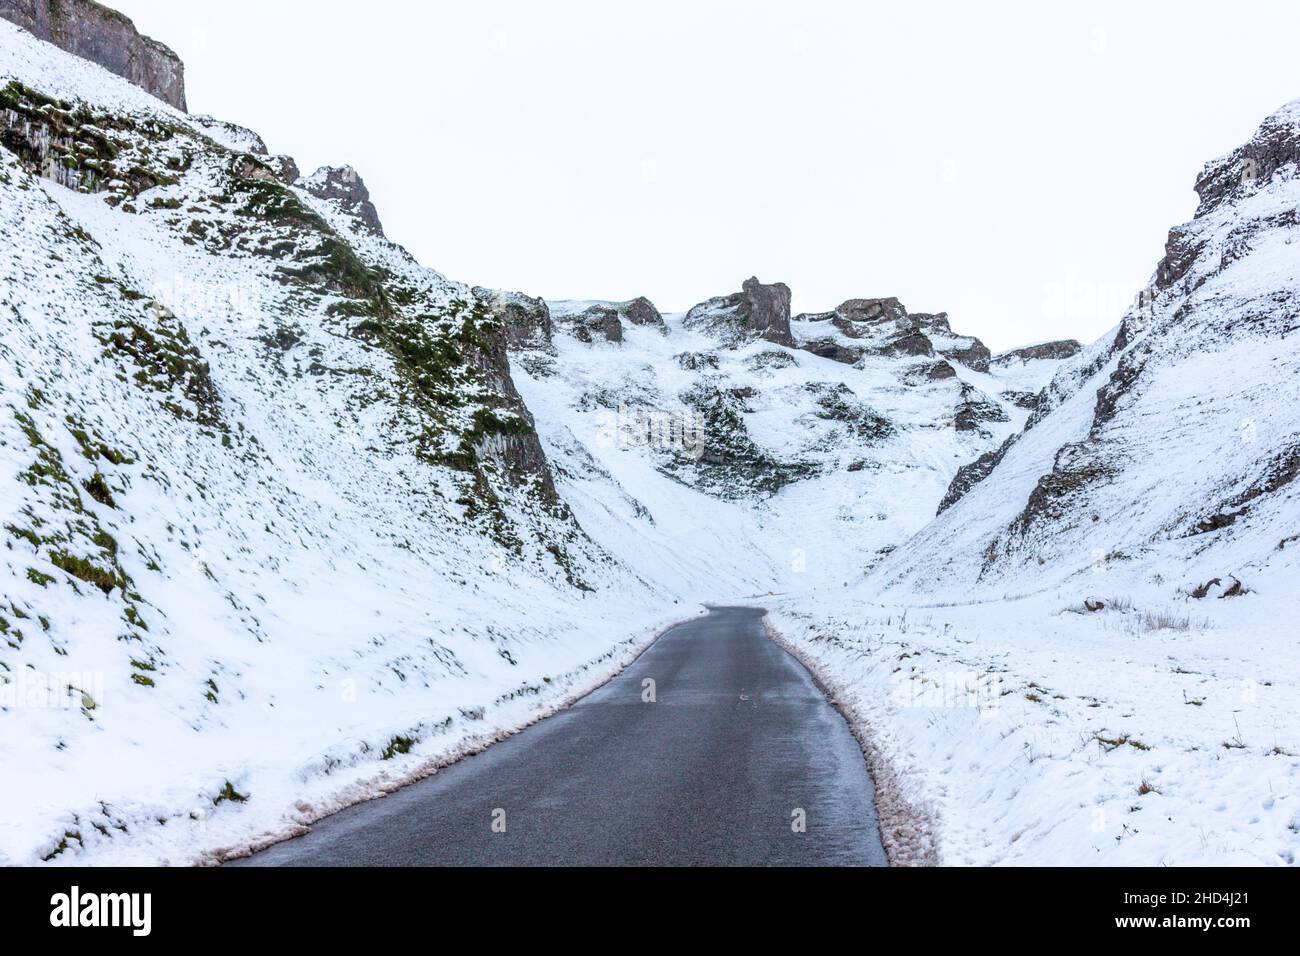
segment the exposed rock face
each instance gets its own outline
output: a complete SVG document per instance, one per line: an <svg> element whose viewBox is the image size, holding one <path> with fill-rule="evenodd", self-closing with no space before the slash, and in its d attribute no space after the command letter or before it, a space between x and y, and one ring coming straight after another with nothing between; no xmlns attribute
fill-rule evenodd
<svg viewBox="0 0 1300 956"><path fill-rule="evenodd" d="M1279 169L1289 164L1300 163L1300 125L1295 104L1290 104L1265 120L1247 143L1230 153L1205 165L1194 187L1201 201L1194 218L1201 219L1229 198L1244 198L1260 184L1268 183Z"/></svg>
<svg viewBox="0 0 1300 956"><path fill-rule="evenodd" d="M572 329L574 336L583 342L590 343L597 340L620 344L624 338L625 323L630 325L657 328L666 335L667 328L661 314L651 301L644 297L624 302L565 302L555 303L552 312L556 324Z"/></svg>
<svg viewBox="0 0 1300 956"><path fill-rule="evenodd" d="M293 186L301 177L301 172L295 160L288 156L275 156L268 159L268 164L275 172L278 181L285 185Z"/></svg>
<svg viewBox="0 0 1300 956"><path fill-rule="evenodd" d="M131 211L140 193L165 182L171 174L152 165L154 143L144 142L148 135L129 139L123 134L139 132L129 118L90 112L67 101L57 101L14 80L0 88L0 142L17 157L20 164L31 173L75 191L87 193L107 193L106 202ZM112 125L113 135L104 134L104 125Z"/></svg>
<svg viewBox="0 0 1300 956"><path fill-rule="evenodd" d="M343 209L358 219L365 229L377 236L383 237L384 233L376 208L370 200L370 195L360 175L350 166L337 167L323 167L305 179L299 181L298 185L314 196L338 202Z"/></svg>
<svg viewBox="0 0 1300 956"><path fill-rule="evenodd" d="M605 341L616 344L623 342L623 327L618 311L611 307L603 305L595 305L579 313L566 315L561 319L563 323L572 327L575 335L580 341L590 343L601 337Z"/></svg>
<svg viewBox="0 0 1300 956"><path fill-rule="evenodd" d="M653 326L663 328L665 324L662 315L652 302L644 297L639 297L625 304L623 315L632 324L640 326Z"/></svg>
<svg viewBox="0 0 1300 956"><path fill-rule="evenodd" d="M800 348L814 355L844 364L851 365L855 364L866 354L865 349L844 344L831 338L823 338L801 343Z"/></svg>
<svg viewBox="0 0 1300 956"><path fill-rule="evenodd" d="M950 363L944 360L933 362L921 363L904 370L903 379L908 385L916 385L949 380L957 378L957 372Z"/></svg>
<svg viewBox="0 0 1300 956"><path fill-rule="evenodd" d="M1000 395L1003 400L1015 406L1033 412L1038 406L1040 397L1039 393L1013 390L1007 390Z"/></svg>
<svg viewBox="0 0 1300 956"><path fill-rule="evenodd" d="M1082 347L1077 340L1061 340L1032 345L1000 353L991 360L994 365L1005 366L1015 362L1025 362L1037 360L1051 360L1060 361L1072 358L1080 352Z"/></svg>
<svg viewBox="0 0 1300 956"><path fill-rule="evenodd" d="M928 314L910 314L897 297L848 300L830 313L803 314L795 318L795 323L828 325L830 334L805 340L798 347L822 357L846 364L855 364L865 355L892 357L917 356L931 358L938 356L958 362L976 371L988 372L991 353L978 338L954 334L946 313Z"/></svg>
<svg viewBox="0 0 1300 956"><path fill-rule="evenodd" d="M1194 220L1170 230L1164 258L1157 268L1155 288L1161 293L1184 281L1209 245L1205 224L1221 206L1237 204L1267 187L1279 171L1300 162L1300 106L1292 103L1268 117L1247 142L1232 152L1206 164L1194 186L1200 201ZM1268 221L1242 224L1235 232L1231 249L1223 249L1218 269L1199 269L1195 285L1181 290L1189 293L1246 254L1252 237L1263 229L1295 226L1300 219L1293 209L1271 217Z"/></svg>
<svg viewBox="0 0 1300 956"><path fill-rule="evenodd" d="M1300 100L1272 114L1243 146L1207 165L1195 184L1201 203L1193 219L1175 227L1150 289L1142 290L1114 333L1079 351L1044 388L1022 434L1000 453L962 469L943 504L952 510L926 531L924 544L904 545L881 571L882 580L925 584L939 570L970 585L1023 589L1027 577L1066 581L1105 566L1127 565L1134 580L1157 582L1171 570L1189 575L1179 593L1206 592L1206 580L1230 580L1228 568L1263 569L1281 546L1279 529L1294 523L1300 468L1292 410L1300 403L1294 371L1297 360L1296 319L1300 290L1287 250L1300 239ZM997 365L1072 354L1075 343L1052 343L997 357ZM953 554L979 554L979 561L951 561Z"/></svg>
<svg viewBox="0 0 1300 956"><path fill-rule="evenodd" d="M816 475L818 469L814 463L801 461L782 461L758 446L750 435L743 416L745 399L709 384L701 384L680 397L699 417L703 444L697 455L677 455L663 470L710 494L725 498L774 495L785 486Z"/></svg>
<svg viewBox="0 0 1300 956"><path fill-rule="evenodd" d="M930 338L935 351L946 358L959 362L972 370L985 373L989 371L992 353L977 337L957 335L951 328L948 313L928 314L914 313L911 317L918 329Z"/></svg>
<svg viewBox="0 0 1300 956"><path fill-rule="evenodd" d="M987 423L1004 423L1009 420L1005 411L996 403L988 400L972 387L964 387L961 401L954 414L953 425L960 432L985 432L983 425Z"/></svg>
<svg viewBox="0 0 1300 956"><path fill-rule="evenodd" d="M999 449L986 453L975 461L961 467L956 474L939 506L937 514L942 514L959 501L975 486L987 478L1001 462L1008 451L1018 439L1020 435L1012 435Z"/></svg>
<svg viewBox="0 0 1300 956"><path fill-rule="evenodd" d="M858 440L866 442L879 442L896 434L896 428L890 421L856 399L851 389L843 383L817 383L806 386L807 390L816 396L820 409L816 414L819 419L842 422Z"/></svg>
<svg viewBox="0 0 1300 956"><path fill-rule="evenodd" d="M175 53L164 45L140 34L130 19L116 11L89 0L0 0L0 16L70 53L91 61L124 78L177 109L186 110L183 63Z"/></svg>
<svg viewBox="0 0 1300 956"><path fill-rule="evenodd" d="M761 338L779 345L794 347L795 341L791 331L791 290L783 283L763 284L755 277L744 282L741 293L711 299L692 308L685 318L687 328L712 328L723 332L729 336L731 345L737 347L755 338Z"/></svg>
<svg viewBox="0 0 1300 956"><path fill-rule="evenodd" d="M512 414L527 425L506 430L497 430L480 438L475 450L480 461L495 458L504 462L511 477L529 479L535 482L544 500L553 505L559 504L550 465L536 431L535 421L513 382L508 352L509 330L504 328L485 337L484 347L470 353L470 358L484 376L502 409Z"/></svg>
<svg viewBox="0 0 1300 956"><path fill-rule="evenodd" d="M472 292L503 327L506 347L513 350L544 349L551 347L553 333L553 324L551 312L546 302L539 298L533 298L523 294L476 288Z"/></svg>
<svg viewBox="0 0 1300 956"><path fill-rule="evenodd" d="M929 339L918 330L906 332L888 343L878 350L878 354L890 357L895 357L907 355L933 357L936 353Z"/></svg>

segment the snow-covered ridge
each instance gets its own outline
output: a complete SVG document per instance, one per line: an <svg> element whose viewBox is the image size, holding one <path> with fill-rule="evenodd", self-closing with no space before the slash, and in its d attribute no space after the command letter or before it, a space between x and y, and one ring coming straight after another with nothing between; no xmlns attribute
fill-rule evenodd
<svg viewBox="0 0 1300 956"><path fill-rule="evenodd" d="M15 24L77 56L85 57L181 111L186 109L184 65L176 54L162 43L140 34L130 19L117 11L90 0L0 0L0 17Z"/></svg>
<svg viewBox="0 0 1300 956"><path fill-rule="evenodd" d="M1292 631L1297 540L1296 307L1297 104L1279 110L1246 145L1204 168L1197 218L1171 232L1167 255L1119 327L1091 346L1051 342L995 356L941 313L912 313L895 298L857 298L824 315L791 316L789 288L753 278L681 315L662 316L649 300L548 302L520 293L467 287L424 267L386 238L360 176L344 165L306 176L249 130L173 109L111 74L0 22L0 240L11 253L0 264L0 766L16 768L0 806L0 862L194 862L283 835L346 803L381 793L533 721L611 674L665 623L694 614L695 601L755 600L861 724L882 776L940 862L1295 863L1299 646Z"/></svg>
<svg viewBox="0 0 1300 956"><path fill-rule="evenodd" d="M1270 117L1246 146L1208 167L1198 184L1203 200L1196 219L1171 231L1168 254L1117 330L1066 363L1047 390L1024 432L961 502L881 568L879 583L948 589L1024 587L1026 580L1053 581L1091 574L1099 556L1132 569L1133 578L1163 579L1171 595L1190 591L1206 580L1287 559L1278 547L1293 513L1300 432L1293 411L1300 399L1295 313L1300 284L1293 247L1300 235L1295 104Z"/></svg>
<svg viewBox="0 0 1300 956"><path fill-rule="evenodd" d="M1064 363L1038 399L1024 430L957 476L940 516L878 564L858 587L817 607L801 599L782 601L773 624L837 693L898 785L896 799L914 807L945 864L1054 863L1113 865L1295 865L1300 856L1300 643L1291 624L1300 609L1295 583L1300 572L1300 374L1300 259L1300 143L1294 102L1266 120L1247 144L1207 166L1196 185L1202 200L1195 219L1171 231L1166 256L1117 328Z"/></svg>
<svg viewBox="0 0 1300 956"><path fill-rule="evenodd" d="M995 369L978 339L953 333L946 315L912 315L895 299L858 299L825 316L790 316L788 287L749 279L738 293L714 297L683 315L661 316L650 302L545 301L498 293L497 306L513 349L517 381L553 463L561 496L572 504L584 528L606 547L653 568L664 554L692 554L691 563L712 568L715 586L741 593L844 587L928 522L960 466L997 447L1026 423L1036 394L1060 362L1034 358ZM824 347L833 335L843 344L833 354Z"/></svg>
<svg viewBox="0 0 1300 956"><path fill-rule="evenodd" d="M0 831L0 861L191 861L212 850L287 832L326 809L375 793L466 747L523 725L605 676L653 623L691 613L673 602L688 597L634 576L588 538L559 497L529 414L514 389L501 326L473 290L422 267L371 227L358 181L326 171L300 183L294 165L239 127L180 113L116 76L0 22L0 244L0 562L0 762L8 772Z"/></svg>

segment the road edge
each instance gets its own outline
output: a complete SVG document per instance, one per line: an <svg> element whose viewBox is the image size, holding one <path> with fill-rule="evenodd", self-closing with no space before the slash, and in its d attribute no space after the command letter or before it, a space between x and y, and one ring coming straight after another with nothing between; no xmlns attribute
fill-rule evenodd
<svg viewBox="0 0 1300 956"><path fill-rule="evenodd" d="M932 867L941 865L933 817L905 796L896 770L885 752L878 746L871 722L855 707L846 701L843 684L829 674L819 662L776 628L768 611L762 621L765 632L771 641L798 661L809 673L829 702L845 720L858 743L872 777L879 833L891 867Z"/></svg>
<svg viewBox="0 0 1300 956"><path fill-rule="evenodd" d="M636 635L616 643L609 654L617 656L617 662L577 688L541 707L522 720L490 734L468 738L449 751L427 759L397 778L377 776L350 784L328 805L299 814L299 819L294 823L244 842L203 851L189 865L197 867L218 867L225 863L250 857L271 847L307 835L313 825L346 809L383 798L417 783L469 757L474 756L575 705L613 680L638 660L666 634L709 613L702 605L701 610L693 614L655 625ZM627 648L623 654L617 654L620 647Z"/></svg>

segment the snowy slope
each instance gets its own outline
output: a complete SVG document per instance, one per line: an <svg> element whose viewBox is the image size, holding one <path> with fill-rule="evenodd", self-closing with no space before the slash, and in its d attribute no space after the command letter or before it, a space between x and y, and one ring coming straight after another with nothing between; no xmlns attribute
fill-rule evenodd
<svg viewBox="0 0 1300 956"><path fill-rule="evenodd" d="M0 759L7 781L0 808L0 861L183 860L284 830L529 721L607 675L663 618L690 616L671 593L639 579L589 540L552 488L551 473L510 380L500 331L469 289L421 267L334 202L285 183L286 161L260 155L257 137L208 119L187 118L113 76L0 22L2 86L0 172L0 451Z"/></svg>
<svg viewBox="0 0 1300 956"><path fill-rule="evenodd" d="M729 300L721 296L691 312L645 323L626 320L626 303L572 302L533 303L531 327L551 329L541 340L521 334L514 361L517 381L558 475L556 484L588 533L653 579L677 563L683 588L706 572L715 598L843 586L858 581L869 566L928 522L958 468L1022 427L1030 412L1003 394L1022 389L1035 373L1050 378L1050 369L976 370L922 348L914 353L865 346L899 336L894 319L864 321L849 340L855 352L836 361L814 352L831 332L829 323L801 317L769 336L714 322ZM1056 361L1027 363L1055 369ZM912 327L900 305L901 324Z"/></svg>
<svg viewBox="0 0 1300 956"><path fill-rule="evenodd" d="M894 859L955 864L1017 863L1295 865L1300 857L1300 641L1291 623L1300 612L1297 477L1300 472L1300 339L1296 336L1300 266L1300 102L1268 118L1248 144L1207 166L1196 184L1201 201L1196 218L1172 231L1166 257L1119 327L1066 362L1038 402L1025 431L959 477L940 516L882 562L849 594L822 602L786 601L774 613L774 628L830 685L863 734L882 786L882 818L902 821L891 831Z"/></svg>
<svg viewBox="0 0 1300 956"><path fill-rule="evenodd" d="M990 476L878 572L883 586L949 591L977 587L984 593L1013 592L1091 575L1100 561L1132 579L1163 587L1172 598L1217 577L1243 579L1275 563L1291 565L1282 540L1297 532L1295 475L1300 474L1300 429L1294 411L1300 401L1300 349L1295 335L1300 289L1296 241L1300 241L1297 130L1300 106L1293 104L1269 119L1244 149L1209 165L1200 182L1204 201L1196 219L1172 232L1168 257L1152 280L1152 302L1135 304L1119 329L1072 360L1053 385L1050 413L1045 406ZM1240 182L1243 156L1271 154L1274 166L1253 181ZM1204 199L1225 171L1238 177L1213 205Z"/></svg>
<svg viewBox="0 0 1300 956"><path fill-rule="evenodd" d="M944 317L868 316L774 317L782 343L664 320L650 303L555 303L463 286L421 266L385 239L355 173L345 168L301 176L291 158L269 156L256 133L178 112L104 71L0 23L4 95L0 230L9 249L0 280L4 561L0 659L0 757L19 782L6 790L0 851L8 861L190 860L284 832L534 719L609 673L663 621L696 614L699 601L848 583L927 521L960 464L997 446L1025 422L1024 384L989 367L975 340L952 335ZM816 353L831 335L854 340L833 359Z"/></svg>
<svg viewBox="0 0 1300 956"><path fill-rule="evenodd" d="M1088 347L1056 342L995 356L941 314L910 313L897 299L853 299L827 314L790 316L790 289L754 279L681 315L662 316L648 300L551 302L463 285L424 267L386 239L360 179L347 166L304 175L247 129L178 112L110 74L0 22L0 400L0 767L0 862L194 862L234 853L413 778L546 714L614 672L666 623L698 613L699 602L752 600L772 608L773 633L818 672L857 727L874 770L890 856L898 863L1295 863L1300 846L1300 643L1292 632L1299 537L1296 319L1300 104L1280 110L1244 147L1204 168L1197 217L1171 232L1167 257L1119 328Z"/></svg>

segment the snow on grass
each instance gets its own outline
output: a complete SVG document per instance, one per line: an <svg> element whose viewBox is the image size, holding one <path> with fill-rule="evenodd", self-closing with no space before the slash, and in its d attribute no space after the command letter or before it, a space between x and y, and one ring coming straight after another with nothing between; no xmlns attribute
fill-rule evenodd
<svg viewBox="0 0 1300 956"><path fill-rule="evenodd" d="M29 174L7 148L0 153L0 536L0 763L8 773L0 804L0 861L7 863L188 863L282 835L319 814L371 796L526 724L608 677L659 627L693 613L684 596L631 575L524 480L488 462L482 483L429 459L456 441L474 403L501 398L484 376L466 382L441 420L413 406L398 356L352 333L365 302L282 271L316 261L322 238L347 244L327 282L362 282L382 274L396 314L436 337L469 290L417 265L401 249L355 234L339 211L298 192L296 209L279 188L241 183L232 150L253 145L247 136L211 141L215 124L189 120L109 74L0 23L3 70L39 93L83 101L120 119L121 153L166 170L166 177L115 205ZM276 200L284 219L250 215L242 191ZM496 511L475 517L466 501L475 493Z"/></svg>
<svg viewBox="0 0 1300 956"><path fill-rule="evenodd" d="M511 370L550 461L561 502L490 460L474 479L448 465L476 412L504 399L502 379L441 364L474 294L358 226L338 204L237 172L261 140L239 127L181 114L110 74L0 22L0 75L113 116L129 159L158 166L151 178L111 183L115 204L33 177L0 148L0 425L0 763L11 772L0 799L0 863L211 863L291 835L329 811L388 792L549 713L616 673L661 629L706 602L761 596L777 638L810 665L855 725L874 771L887 844L895 863L1294 864L1299 846L1300 648L1293 631L1299 526L1287 473L1296 444L1294 163L1190 226L1203 249L1186 283L1065 364L1027 361L930 381L924 357L864 355L851 366L763 341L726 343L669 315L664 329L626 326L621 344L578 338L567 319L598 302L554 303L555 342L514 353ZM936 521L932 518L958 468L1021 433L997 469ZM412 336L397 342L357 333L378 307L361 293L377 282ZM795 335L864 348L897 332L891 324L851 340L823 320L796 323ZM1130 388L1102 410L1098 394L1141 361ZM250 214L229 193L247 187L269 205ZM1031 514L1028 505L1054 474L1056 497ZM973 340L936 331L943 349L966 349ZM1024 397L1049 385L1032 418ZM961 428L970 404L986 417ZM504 438L480 443L489 460Z"/></svg>
<svg viewBox="0 0 1300 956"><path fill-rule="evenodd" d="M901 827L890 848L894 862L913 862L931 844L943 865L1294 865L1300 852L1300 681L1300 648L1286 623L1297 610L1293 594L1268 603L1247 599L1163 606L1139 599L1126 610L1083 611L1084 594L1064 590L1017 601L925 608L847 601L814 610L811 602L785 601L773 610L771 625L828 686L874 750L876 776L893 783L882 795L881 819ZM1160 626L1171 618L1187 626Z"/></svg>

